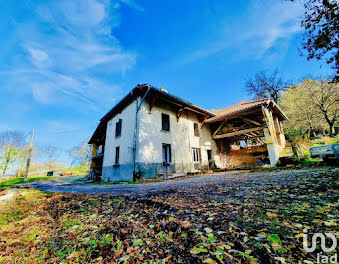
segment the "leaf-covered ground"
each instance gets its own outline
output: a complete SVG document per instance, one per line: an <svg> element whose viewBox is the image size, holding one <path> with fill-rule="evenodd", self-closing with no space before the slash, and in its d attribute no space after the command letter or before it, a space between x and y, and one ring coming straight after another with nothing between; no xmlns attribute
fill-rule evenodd
<svg viewBox="0 0 339 264"><path fill-rule="evenodd" d="M265 184L256 179L238 180L229 185L225 184L204 184L185 189L169 189L140 197L112 197L101 195L49 193L30 190L19 196L13 201L0 204L0 263L312 263L316 263L316 255L320 250L308 255L303 249L301 233L305 227L311 232L330 232L338 234L338 201L339 193L338 168L319 168L310 170L281 174L277 177L274 172L265 175Z"/></svg>

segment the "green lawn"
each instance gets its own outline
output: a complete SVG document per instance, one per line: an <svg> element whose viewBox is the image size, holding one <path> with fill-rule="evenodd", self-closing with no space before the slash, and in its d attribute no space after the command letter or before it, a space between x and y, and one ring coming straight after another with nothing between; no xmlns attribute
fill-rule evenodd
<svg viewBox="0 0 339 264"><path fill-rule="evenodd" d="M6 180L1 183L0 184L0 188L4 188L13 187L12 185L21 184L21 183L25 183L24 178L20 177L21 178L12 177L11 178ZM56 179L62 177L70 177L68 176L48 176L34 175L36 176L31 176L28 178L28 182L38 181Z"/></svg>
<svg viewBox="0 0 339 264"><path fill-rule="evenodd" d="M68 168L62 169L61 171L62 173L71 172L74 174L72 175L82 176L87 175L89 171L89 167L86 165L81 165L83 166L79 166Z"/></svg>
<svg viewBox="0 0 339 264"><path fill-rule="evenodd" d="M310 166L320 164L323 160L320 158L311 158L309 148L311 147L315 147L319 146L332 144L337 143L339 143L339 136L334 136L336 137L324 137L317 139L315 139L311 140L310 145L312 146L307 146L303 148L304 160L303 158L300 162L300 164L306 166Z"/></svg>
<svg viewBox="0 0 339 264"><path fill-rule="evenodd" d="M330 144L339 143L339 135L338 135L334 137L325 137L318 139L313 140L310 142L314 145L312 146L317 146Z"/></svg>
<svg viewBox="0 0 339 264"><path fill-rule="evenodd" d="M58 170L58 174L59 172L63 173L70 172L74 175L71 176L82 176L87 175L89 170L88 166L84 165L80 166L62 169L63 170ZM24 178L20 177L19 178L15 177L11 177L0 183L0 188L7 188L17 184L25 183ZM56 176L36 175L30 175L28 181L29 182L37 181L48 180L56 179L62 177L71 177L69 176Z"/></svg>

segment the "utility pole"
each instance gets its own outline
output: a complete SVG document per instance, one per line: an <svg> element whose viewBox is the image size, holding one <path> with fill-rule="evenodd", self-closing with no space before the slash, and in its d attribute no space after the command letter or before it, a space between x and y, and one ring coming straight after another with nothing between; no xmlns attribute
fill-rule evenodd
<svg viewBox="0 0 339 264"><path fill-rule="evenodd" d="M29 147L29 151L26 167L26 171L24 181L26 182L28 180L28 176L30 163L32 151L33 145L34 134L34 130L32 130L31 134L31 138Z"/></svg>

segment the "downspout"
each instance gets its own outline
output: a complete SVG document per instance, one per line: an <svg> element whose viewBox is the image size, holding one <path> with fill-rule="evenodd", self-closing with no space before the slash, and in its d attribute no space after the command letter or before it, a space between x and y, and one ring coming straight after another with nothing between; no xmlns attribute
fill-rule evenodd
<svg viewBox="0 0 339 264"><path fill-rule="evenodd" d="M188 120L189 116L189 111L187 111L187 121L186 119L187 128L188 144L189 152L188 150L189 155L188 157L189 159L187 160L191 160L190 164L189 162L190 166L190 170L192 173L193 169L192 171L192 154L191 143L189 131L189 124Z"/></svg>
<svg viewBox="0 0 339 264"><path fill-rule="evenodd" d="M138 98L136 101L136 105L135 122L134 134L133 143L133 181L137 180L136 179L136 157L137 145L138 127L138 114L142 104L145 99L147 95L150 90L150 86L148 84L148 89L143 97L140 102L140 104L138 104Z"/></svg>

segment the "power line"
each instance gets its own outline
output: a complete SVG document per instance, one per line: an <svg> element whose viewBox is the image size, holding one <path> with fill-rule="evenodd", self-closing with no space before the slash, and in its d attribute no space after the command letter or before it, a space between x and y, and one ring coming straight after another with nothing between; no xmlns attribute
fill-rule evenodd
<svg viewBox="0 0 339 264"><path fill-rule="evenodd" d="M59 134L70 133L77 132L83 130L87 130L85 129L78 129L76 130L65 131L59 132L46 133L49 134Z"/></svg>
<svg viewBox="0 0 339 264"><path fill-rule="evenodd" d="M25 135L21 138L23 139L27 136L32 133L32 132L33 131L29 132Z"/></svg>
<svg viewBox="0 0 339 264"><path fill-rule="evenodd" d="M54 132L46 133L49 134L61 134L70 133L82 131L86 130L90 130L89 131L93 128L81 128L79 129L72 130L66 131Z"/></svg>

